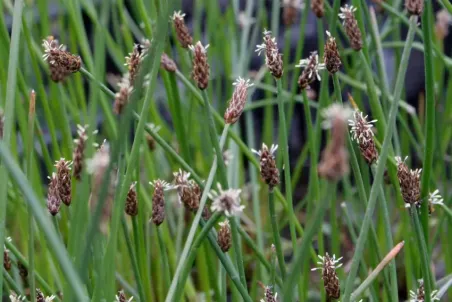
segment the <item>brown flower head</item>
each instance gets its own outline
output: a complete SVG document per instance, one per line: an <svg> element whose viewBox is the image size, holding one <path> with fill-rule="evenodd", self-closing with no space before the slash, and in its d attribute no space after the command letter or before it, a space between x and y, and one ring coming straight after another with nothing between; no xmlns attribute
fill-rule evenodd
<svg viewBox="0 0 452 302"><path fill-rule="evenodd" d="M373 123L377 122L377 120L367 121L368 116L363 116L363 113L356 109L353 115L354 119L349 121L349 126L351 126L350 134L352 134L352 139L358 143L362 156L365 158L366 162L370 165L376 162L378 158L378 154L373 137L375 133L372 131Z"/></svg>
<svg viewBox="0 0 452 302"><path fill-rule="evenodd" d="M88 125L83 126L79 125L77 125L77 130L78 138L74 139L75 147L73 155L73 174L75 178L75 179L80 180L84 164L84 157L85 145L88 138L87 132L88 126ZM96 129L92 134L94 135L98 133ZM92 144L96 147L98 147L97 143Z"/></svg>
<svg viewBox="0 0 452 302"><path fill-rule="evenodd" d="M260 55L264 50L266 55L265 59L266 65L272 75L277 79L281 78L283 74L283 67L282 56L279 52L277 45L276 39L271 36L271 31L264 30L263 35L264 33L264 39L263 37L264 43L257 46L255 51Z"/></svg>
<svg viewBox="0 0 452 302"><path fill-rule="evenodd" d="M57 40L50 36L46 39L43 40L44 54L43 59L48 62L51 74L51 79L56 82L60 82L67 78L70 74L79 71L81 67L81 58L68 52L63 44L60 45Z"/></svg>
<svg viewBox="0 0 452 302"><path fill-rule="evenodd" d="M246 80L240 77L233 84L235 87L232 98L226 111L224 115L225 122L228 124L234 124L238 120L242 113L246 102L247 96L247 89L255 84L250 83L250 79Z"/></svg>
<svg viewBox="0 0 452 302"><path fill-rule="evenodd" d="M326 253L324 257L317 255L321 261L317 262L320 267L313 268L312 271L318 270L322 270L322 278L324 282L324 286L328 299L339 299L340 295L340 289L339 280L336 273L336 269L343 265L339 261L343 258L336 259L334 254L332 258Z"/></svg>
<svg viewBox="0 0 452 302"><path fill-rule="evenodd" d="M410 298L409 302L424 302L425 300L425 290L424 283L423 279L419 279L421 280L418 280L419 284L419 286L417 290L415 291L410 290ZM430 301L440 301L440 298L437 296L438 290L433 290L430 295Z"/></svg>
<svg viewBox="0 0 452 302"><path fill-rule="evenodd" d="M280 178L279 171L276 166L276 163L274 155L279 145L271 145L270 150L264 142L260 151L255 150L251 151L256 154L260 157L260 170L262 178L269 187L270 191L280 183Z"/></svg>
<svg viewBox="0 0 452 302"><path fill-rule="evenodd" d="M314 13L317 17L318 18L322 18L324 15L324 1L322 0L311 0L311 8Z"/></svg>
<svg viewBox="0 0 452 302"><path fill-rule="evenodd" d="M224 222L219 223L220 227L218 234L217 242L223 252L227 252L230 248L232 244L232 238L230 226L228 220L222 221Z"/></svg>
<svg viewBox="0 0 452 302"><path fill-rule="evenodd" d="M154 224L158 226L164 221L165 215L165 208L164 191L174 188L168 183L159 179L149 183L154 187L154 193L152 199L152 217L151 219Z"/></svg>
<svg viewBox="0 0 452 302"><path fill-rule="evenodd" d="M277 293L273 293L272 289L270 286L266 286L260 285L264 288L265 292L264 295L265 299L261 299L260 302L278 302L277 295Z"/></svg>
<svg viewBox="0 0 452 302"><path fill-rule="evenodd" d="M126 197L125 210L126 214L130 216L136 216L138 213L138 202L136 190L136 182L133 182L130 186Z"/></svg>
<svg viewBox="0 0 452 302"><path fill-rule="evenodd" d="M164 52L161 56L161 68L169 72L175 72L177 69L177 67L173 59L172 59L165 53Z"/></svg>
<svg viewBox="0 0 452 302"><path fill-rule="evenodd" d="M331 128L331 140L330 142L322 153L321 160L318 167L318 172L320 176L332 181L336 181L342 178L349 170L348 152L346 146L347 124L347 120L352 113L351 109L338 104L334 104L322 111L322 115L326 118L323 123L324 128Z"/></svg>
<svg viewBox="0 0 452 302"><path fill-rule="evenodd" d="M50 213L54 216L59 212L61 201L58 190L58 180L57 176L54 172L50 178L49 176L50 182L48 188L47 206Z"/></svg>
<svg viewBox="0 0 452 302"><path fill-rule="evenodd" d="M210 199L213 201L212 204L211 209L214 213L216 211L223 212L227 217L234 216L238 216L242 211L246 207L240 204L240 197L241 189L233 189L223 190L220 184L217 184L218 191L212 190L209 195Z"/></svg>
<svg viewBox="0 0 452 302"><path fill-rule="evenodd" d="M410 15L414 15L421 16L423 12L424 6L424 0L405 0L405 6Z"/></svg>
<svg viewBox="0 0 452 302"><path fill-rule="evenodd" d="M118 84L119 90L115 95L115 101L114 99L113 109L114 113L118 115L122 113L124 108L128 103L128 101L133 91L133 87L130 84L130 82L127 76L124 76Z"/></svg>
<svg viewBox="0 0 452 302"><path fill-rule="evenodd" d="M125 57L126 61L124 65L128 67L128 82L129 86L133 86L134 83L139 72L140 65L142 61L144 54L141 50L140 51L141 47L139 44L135 44L133 50L129 55Z"/></svg>
<svg viewBox="0 0 452 302"><path fill-rule="evenodd" d="M340 18L343 19L343 25L350 42L352 49L358 51L363 47L363 43L360 30L356 19L354 15L356 8L352 6L346 5L340 8L341 12L339 15Z"/></svg>
<svg viewBox="0 0 452 302"><path fill-rule="evenodd" d="M397 164L397 175L399 182L401 188L402 196L407 207L412 205L416 206L420 206L421 201L420 194L420 176L423 169L417 169L413 170L409 169L406 163L407 157L403 160L399 157L395 157Z"/></svg>
<svg viewBox="0 0 452 302"><path fill-rule="evenodd" d="M68 206L71 204L71 172L70 174L72 162L67 161L63 158L59 159L61 160L56 161L55 166L57 168L58 192L60 198L63 203Z"/></svg>
<svg viewBox="0 0 452 302"><path fill-rule="evenodd" d="M333 74L340 70L341 64L342 66L341 61L339 53L336 42L334 37L332 37L329 31L326 31L328 38L325 44L324 49L324 62L326 69L330 72L328 73Z"/></svg>
<svg viewBox="0 0 452 302"><path fill-rule="evenodd" d="M52 301L57 297L53 295L49 296L46 297L38 287L36 290L36 302L50 302Z"/></svg>
<svg viewBox="0 0 452 302"><path fill-rule="evenodd" d="M188 48L193 42L192 36L191 36L187 27L184 20L185 15L180 11L178 11L173 14L172 18L175 29L176 34L178 39L180 43L183 48Z"/></svg>
<svg viewBox="0 0 452 302"><path fill-rule="evenodd" d="M320 82L321 78L319 72L320 71L325 69L325 64L319 62L318 53L315 51L311 53L308 59L304 59L300 60L298 64L294 67L304 68L304 69L298 80L299 87L304 90L316 79Z"/></svg>
<svg viewBox="0 0 452 302"><path fill-rule="evenodd" d="M132 296L128 299L127 299L125 294L123 290L122 290L120 291L119 291L117 295L115 297L115 302L131 302L133 300L133 296Z"/></svg>
<svg viewBox="0 0 452 302"><path fill-rule="evenodd" d="M282 1L283 13L283 20L285 25L288 26L293 25L297 19L298 13L301 9L304 9L304 4L302 0L284 0Z"/></svg>
<svg viewBox="0 0 452 302"><path fill-rule="evenodd" d="M210 74L209 67L207 60L207 49L210 45L203 46L199 40L194 46L192 45L188 46L193 53L193 63L192 76L196 83L199 89L203 90L207 88Z"/></svg>

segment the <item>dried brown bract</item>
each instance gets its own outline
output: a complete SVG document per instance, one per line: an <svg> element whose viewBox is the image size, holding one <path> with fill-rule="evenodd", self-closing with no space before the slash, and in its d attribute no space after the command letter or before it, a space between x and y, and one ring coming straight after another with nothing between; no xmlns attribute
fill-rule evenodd
<svg viewBox="0 0 452 302"><path fill-rule="evenodd" d="M219 222L220 228L218 234L217 242L223 252L227 252L230 248L232 245L232 236L230 227L229 222L230 221L226 220L220 223Z"/></svg>
<svg viewBox="0 0 452 302"><path fill-rule="evenodd" d="M347 35L350 41L351 48L357 51L361 50L363 43L360 30L356 19L354 15L356 8L352 6L346 5L340 8L341 12L339 15L340 18L343 19L343 25L345 29Z"/></svg>
<svg viewBox="0 0 452 302"><path fill-rule="evenodd" d="M173 13L172 19L177 37L180 43L183 48L188 48L193 42L192 36L191 36L187 27L184 20L185 14L184 14L180 11L176 12Z"/></svg>
<svg viewBox="0 0 452 302"><path fill-rule="evenodd" d="M328 299L340 299L340 289L339 280L337 276L336 269L343 265L339 261L343 258L336 259L334 254L332 258L326 253L324 257L318 256L320 260L317 264L321 266L312 269L312 271L318 270L322 270L322 278L324 282L324 286Z"/></svg>
<svg viewBox="0 0 452 302"><path fill-rule="evenodd" d="M240 77L233 84L235 87L232 98L226 111L224 115L225 123L230 124L234 124L238 120L242 113L246 102L247 96L247 91L249 87L254 85L250 83L250 79L246 80Z"/></svg>
<svg viewBox="0 0 452 302"><path fill-rule="evenodd" d="M374 136L374 132L372 131L373 123L377 122L377 120L367 121L368 116L363 116L363 113L356 109L353 115L354 119L349 121L349 126L351 126L350 132L352 135L352 139L358 143L362 156L365 158L366 162L370 165L376 162L378 158L378 152L376 148L373 136Z"/></svg>
<svg viewBox="0 0 452 302"><path fill-rule="evenodd" d="M264 43L257 46L255 51L260 55L265 50L265 59L266 65L272 75L277 79L281 78L283 74L283 67L282 56L279 52L277 45L276 38L272 37L270 31L265 30L263 33L264 35L264 39L263 37Z"/></svg>
<svg viewBox="0 0 452 302"><path fill-rule="evenodd" d="M423 12L424 6L424 0L405 0L405 6L410 15L414 15L421 16Z"/></svg>
<svg viewBox="0 0 452 302"><path fill-rule="evenodd" d="M333 74L337 72L340 68L342 64L336 42L334 37L332 37L329 31L326 31L328 38L324 47L324 62L326 69L330 72L328 73Z"/></svg>
<svg viewBox="0 0 452 302"><path fill-rule="evenodd" d="M407 156L403 161L400 157L396 157L397 167L397 175L399 182L404 202L408 205L405 206L420 206L421 199L420 196L420 176L423 169L417 169L413 170L409 169L406 164Z"/></svg>
<svg viewBox="0 0 452 302"><path fill-rule="evenodd" d="M207 59L207 49L210 45L203 46L199 40L194 46L190 45L189 47L193 53L193 62L192 77L196 82L199 89L204 90L207 88L210 75L210 68Z"/></svg>
<svg viewBox="0 0 452 302"><path fill-rule="evenodd" d="M269 187L270 191L280 183L280 178L279 171L276 166L276 163L274 155L279 145L271 145L270 150L264 142L260 151L252 150L252 152L258 155L260 159L260 170L262 178Z"/></svg>
<svg viewBox="0 0 452 302"><path fill-rule="evenodd" d="M51 74L51 79L56 82L64 81L68 76L72 73L79 71L81 67L81 58L68 52L63 44L60 45L52 36L47 37L49 38L43 40L44 54L43 59L48 62Z"/></svg>

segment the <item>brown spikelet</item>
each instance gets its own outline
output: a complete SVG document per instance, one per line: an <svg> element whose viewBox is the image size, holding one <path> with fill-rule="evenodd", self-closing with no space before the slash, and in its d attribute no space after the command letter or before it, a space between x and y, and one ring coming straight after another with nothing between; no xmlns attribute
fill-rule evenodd
<svg viewBox="0 0 452 302"><path fill-rule="evenodd" d="M188 211L195 212L199 209L202 191L198 184L191 179L189 179L190 173L180 170L174 173L175 179L175 187L177 188L178 194L180 201ZM202 211L202 218L207 220L211 217L211 213L207 206L205 206Z"/></svg>
<svg viewBox="0 0 452 302"><path fill-rule="evenodd" d="M50 213L54 216L58 213L60 208L61 202L61 200L58 193L58 180L57 176L54 172L50 178L49 176L50 182L48 188L47 206Z"/></svg>
<svg viewBox="0 0 452 302"><path fill-rule="evenodd" d="M331 140L330 142L322 153L320 162L318 166L318 172L319 176L331 181L339 181L344 175L348 173L349 169L348 153L346 145L347 123L348 115L350 111L338 104L334 104L323 111L327 117L327 122L331 129Z"/></svg>
<svg viewBox="0 0 452 302"><path fill-rule="evenodd" d="M274 154L277 149L278 145L272 145L270 149L263 142L261 150L257 151L255 150L251 150L260 157L260 170L262 178L269 187L270 191L276 186L280 183L279 171L276 166L276 160L275 162Z"/></svg>
<svg viewBox="0 0 452 302"><path fill-rule="evenodd" d="M424 6L424 0L405 0L405 6L410 15L414 15L421 16L423 12Z"/></svg>
<svg viewBox="0 0 452 302"><path fill-rule="evenodd" d="M40 289L38 287L36 290L36 302L46 302L45 296L44 295Z"/></svg>
<svg viewBox="0 0 452 302"><path fill-rule="evenodd" d="M283 74L283 67L282 56L279 52L277 45L276 38L272 37L270 31L265 30L263 34L264 34L264 39L263 37L264 43L257 46L256 52L260 55L262 51L266 50L265 51L265 59L266 65L272 75L277 79L281 78Z"/></svg>
<svg viewBox="0 0 452 302"><path fill-rule="evenodd" d="M304 68L304 69L298 80L298 84L301 89L304 90L309 87L310 84L316 80L314 79L320 80L319 71L325 69L325 64L319 62L319 58L317 52L315 51L311 53L308 59L300 60L299 64L295 66L298 67Z"/></svg>
<svg viewBox="0 0 452 302"><path fill-rule="evenodd" d="M169 186L166 182L159 180L157 180L152 183L151 183L154 187L154 193L152 199L152 215L151 219L154 224L158 226L164 221L165 215L165 209L164 190Z"/></svg>
<svg viewBox="0 0 452 302"><path fill-rule="evenodd" d="M371 165L377 161L378 157L378 152L375 145L374 138L373 139L374 134L372 130L372 125L377 120L367 121L367 116L363 116L363 113L358 110L356 110L353 115L354 119L349 121L351 128L352 139L357 142L362 155L368 164Z"/></svg>
<svg viewBox="0 0 452 302"><path fill-rule="evenodd" d="M341 65L341 61L335 38L331 36L331 34L327 31L326 31L328 38L325 44L324 49L324 60L325 68L330 72L328 73L333 74L340 70Z"/></svg>
<svg viewBox="0 0 452 302"><path fill-rule="evenodd" d="M57 169L58 192L58 193L61 200L65 205L69 206L71 203L71 172L70 174L71 168L71 162L67 161L63 158L62 158L56 162L55 166Z"/></svg>
<svg viewBox="0 0 452 302"><path fill-rule="evenodd" d="M404 202L408 204L408 205L419 206L421 201L420 194L420 177L422 169L418 169L414 170L409 169L405 162L407 158L407 156L403 161L400 157L396 157L397 167L397 175L399 182Z"/></svg>
<svg viewBox="0 0 452 302"><path fill-rule="evenodd" d="M128 301L126 296L123 290L121 290L121 292L120 290L116 296L116 301L119 302L126 302Z"/></svg>
<svg viewBox="0 0 452 302"><path fill-rule="evenodd" d="M180 11L176 12L174 12L172 19L177 37L180 43L183 48L188 48L193 42L192 36L191 36L187 27L184 20L185 14L184 14Z"/></svg>
<svg viewBox="0 0 452 302"><path fill-rule="evenodd" d="M217 242L223 252L227 252L230 248L232 244L232 238L230 226L228 220L224 220L226 221L219 223L220 227L219 231L218 232Z"/></svg>
<svg viewBox="0 0 452 302"><path fill-rule="evenodd" d="M19 271L19 274L24 282L28 281L27 280L28 274L28 270L21 262L17 262L17 266Z"/></svg>
<svg viewBox="0 0 452 302"><path fill-rule="evenodd" d="M87 138L87 134L86 132L87 126L85 126L77 125L77 128L78 138L74 140L75 145L76 144L73 155L73 173L74 177L76 180L80 180L84 164L84 157L85 145Z"/></svg>
<svg viewBox="0 0 452 302"><path fill-rule="evenodd" d="M140 45L136 44L135 44L133 49L131 53L129 53L129 55L125 57L126 61L126 64L125 64L128 68L129 75L128 80L128 86L133 86L134 83L137 76L139 72L140 64L142 60L143 56L140 50Z"/></svg>
<svg viewBox="0 0 452 302"><path fill-rule="evenodd" d="M209 45L203 46L199 40L195 46L190 45L190 49L192 50L193 54L193 62L192 77L197 84L199 89L203 90L207 88L210 75L210 69L209 65L207 61L207 49Z"/></svg>
<svg viewBox="0 0 452 302"><path fill-rule="evenodd" d="M258 281L258 285L262 288L263 288L265 292L264 293L265 300L261 299L260 301L271 302L278 302L277 295L277 293L273 293L272 288L269 286L265 286L262 282Z"/></svg>
<svg viewBox="0 0 452 302"><path fill-rule="evenodd" d="M177 67L173 59L172 59L165 53L164 52L161 56L161 67L165 70L169 72L175 72L177 69Z"/></svg>
<svg viewBox="0 0 452 302"><path fill-rule="evenodd" d="M130 216L136 216L138 213L138 202L136 190L135 191L136 182L133 182L130 187L126 198L125 209L126 214Z"/></svg>
<svg viewBox="0 0 452 302"><path fill-rule="evenodd" d="M43 40L44 53L43 58L49 63L49 67L51 74L51 79L56 82L60 82L67 78L70 74L79 71L81 67L81 58L66 51L64 45L60 44L51 36L47 37L49 38Z"/></svg>
<svg viewBox="0 0 452 302"><path fill-rule="evenodd" d="M150 134L146 134L146 142L148 146L148 148L152 151L156 150L155 149L157 144L155 140Z"/></svg>
<svg viewBox="0 0 452 302"><path fill-rule="evenodd" d="M324 287L328 298L331 299L339 299L340 297L340 289L339 280L336 273L335 265L333 261L329 256L327 252L324 258L324 268L322 274L323 281L324 283Z"/></svg>
<svg viewBox="0 0 452 302"><path fill-rule="evenodd" d="M226 110L224 115L225 123L230 124L234 124L238 120L242 113L246 102L247 96L247 89L254 84L249 84L249 80L245 80L239 77L235 83L233 84L235 87L232 98Z"/></svg>
<svg viewBox="0 0 452 302"><path fill-rule="evenodd" d="M357 51L361 50L363 43L360 30L356 19L354 15L356 8L352 6L345 5L345 7L341 7L341 12L339 15L340 18L343 19L343 25L345 29L347 35L350 41L351 48Z"/></svg>
<svg viewBox="0 0 452 302"><path fill-rule="evenodd" d="M311 0L311 8L314 13L317 17L318 18L322 18L324 15L324 1L322 0Z"/></svg>
<svg viewBox="0 0 452 302"><path fill-rule="evenodd" d="M5 247L4 252L4 268L7 272L8 271L10 270L12 265L11 262L9 255L9 249L8 251Z"/></svg>
<svg viewBox="0 0 452 302"><path fill-rule="evenodd" d="M283 11L283 20L285 25L288 26L293 25L295 22L298 14L298 10L292 6L290 5L286 5L288 6L284 6Z"/></svg>
<svg viewBox="0 0 452 302"><path fill-rule="evenodd" d="M130 84L129 80L127 77L123 77L120 83L118 84L119 90L115 95L115 98L113 106L113 110L115 114L120 115L123 111L125 107L128 103L131 93L132 95L133 88Z"/></svg>

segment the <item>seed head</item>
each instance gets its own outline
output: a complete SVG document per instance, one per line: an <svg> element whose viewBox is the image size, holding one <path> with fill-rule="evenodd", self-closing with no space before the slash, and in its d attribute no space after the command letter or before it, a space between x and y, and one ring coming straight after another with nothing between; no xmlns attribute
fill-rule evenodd
<svg viewBox="0 0 452 302"><path fill-rule="evenodd" d="M113 106L113 110L115 114L120 115L123 111L123 110L128 103L128 101L133 91L133 87L131 85L128 77L124 76L118 84L119 90L115 95L115 98Z"/></svg>
<svg viewBox="0 0 452 302"><path fill-rule="evenodd" d="M118 293L115 297L115 302L131 302L133 300L133 296L132 296L128 299L127 299L125 294L123 290L119 291Z"/></svg>
<svg viewBox="0 0 452 302"><path fill-rule="evenodd" d="M138 202L137 195L135 187L136 187L136 182L133 182L130 186L127 194L125 206L125 211L127 215L132 216L136 216L138 213Z"/></svg>
<svg viewBox="0 0 452 302"><path fill-rule="evenodd" d="M73 174L75 178L75 179L80 180L84 164L84 155L85 145L88 138L87 132L88 126L88 125L83 126L81 125L77 125L77 130L78 138L73 140L76 146L74 150L73 157ZM96 131L92 131L94 136L97 132L97 130L95 130ZM97 144L93 144L96 146L97 148Z"/></svg>
<svg viewBox="0 0 452 302"><path fill-rule="evenodd" d="M70 174L72 162L68 161L62 158L54 163L57 169L58 189L58 193L61 200L65 205L69 206L71 203L71 172Z"/></svg>
<svg viewBox="0 0 452 302"><path fill-rule="evenodd" d="M251 151L256 154L260 157L260 170L262 179L264 179L265 183L268 185L270 190L277 186L280 182L279 170L277 169L274 155L279 145L271 145L270 150L264 142L260 151L255 150Z"/></svg>
<svg viewBox="0 0 452 302"><path fill-rule="evenodd" d="M414 15L421 16L423 12L424 6L424 0L405 0L405 6L410 15Z"/></svg>
<svg viewBox="0 0 452 302"><path fill-rule="evenodd" d="M336 269L343 265L339 261L343 258L336 259L334 254L332 258L326 253L324 257L318 255L320 261L316 263L321 266L312 269L312 271L318 270L322 270L322 278L324 282L324 286L328 299L339 299L340 295L340 291L339 280L336 273Z"/></svg>
<svg viewBox="0 0 452 302"><path fill-rule="evenodd" d="M154 224L158 226L164 221L165 215L165 208L164 191L172 189L172 186L166 182L159 179L149 183L154 187L154 193L152 199L152 217L151 219Z"/></svg>
<svg viewBox="0 0 452 302"><path fill-rule="evenodd" d="M424 283L423 279L419 279L421 280L418 280L419 284L419 288L415 291L417 292L410 290L410 302L424 302L425 300L425 292ZM433 301L439 301L440 299L437 295L438 290L433 290L430 296L431 296L430 300Z"/></svg>
<svg viewBox="0 0 452 302"><path fill-rule="evenodd" d="M165 53L164 52L161 56L161 67L165 70L169 72L175 72L177 69L177 67L173 59L172 59Z"/></svg>
<svg viewBox="0 0 452 302"><path fill-rule="evenodd" d="M8 271L10 270L12 265L11 262L9 255L9 250L5 248L4 249L4 264L3 262L5 270Z"/></svg>
<svg viewBox="0 0 452 302"><path fill-rule="evenodd" d="M317 17L318 18L322 18L324 15L324 1L322 0L311 0L311 8L314 13Z"/></svg>
<svg viewBox="0 0 452 302"><path fill-rule="evenodd" d="M220 184L217 184L218 191L212 190L209 196L211 200L213 200L211 208L213 212L217 211L224 212L225 215L229 217L232 216L238 216L243 210L246 206L240 205L240 197L241 189L233 189L223 190Z"/></svg>
<svg viewBox="0 0 452 302"><path fill-rule="evenodd" d="M260 302L278 302L277 295L277 293L273 294L273 292L270 286L266 286L264 287L265 293L264 295L265 299L261 299Z"/></svg>
<svg viewBox="0 0 452 302"><path fill-rule="evenodd" d="M336 42L334 37L332 37L329 31L326 31L328 38L324 47L324 62L326 69L330 72L328 73L333 74L340 70L341 65L341 61L339 53Z"/></svg>
<svg viewBox="0 0 452 302"><path fill-rule="evenodd" d="M139 44L135 44L133 49L131 53L129 53L129 55L125 57L126 61L124 65L128 67L128 81L132 87L134 83L139 72L140 65L142 61L144 55Z"/></svg>
<svg viewBox="0 0 452 302"><path fill-rule="evenodd" d="M54 172L50 178L49 176L50 182L48 187L48 191L47 206L49 211L54 217L59 212L61 201L58 190L58 180L57 176Z"/></svg>
<svg viewBox="0 0 452 302"><path fill-rule="evenodd" d="M210 45L203 46L199 40L195 46L191 45L189 47L193 54L193 60L192 64L193 64L192 76L196 83L199 89L203 90L207 88L210 74L209 67L207 60L207 49Z"/></svg>
<svg viewBox="0 0 452 302"><path fill-rule="evenodd" d="M399 182L401 188L402 196L407 207L409 207L412 205L416 206L420 206L421 201L420 196L420 176L423 169L410 170L406 164L407 157L403 160L398 155L395 159L397 163L397 175Z"/></svg>
<svg viewBox="0 0 452 302"><path fill-rule="evenodd" d="M48 62L51 74L51 79L56 82L64 81L68 76L72 73L79 71L81 67L81 58L68 52L63 44L60 45L57 40L50 36L46 39L43 40L43 44L44 52L43 59Z"/></svg>
<svg viewBox="0 0 452 302"><path fill-rule="evenodd" d="M193 42L192 36L191 36L187 27L184 20L185 15L180 11L178 11L173 14L172 18L176 33L178 39L180 43L183 48L188 48Z"/></svg>
<svg viewBox="0 0 452 302"><path fill-rule="evenodd" d="M334 104L323 110L322 114L325 118L323 125L324 127L331 128L331 140L330 142L322 153L321 161L318 167L318 172L320 176L332 181L336 181L342 178L349 171L348 154L346 146L347 120L352 113L351 109L338 104Z"/></svg>
<svg viewBox="0 0 452 302"><path fill-rule="evenodd" d="M232 238L230 226L228 220L222 221L224 222L219 223L220 227L218 234L217 242L223 252L227 252L230 248L232 244Z"/></svg>
<svg viewBox="0 0 452 302"><path fill-rule="evenodd" d="M36 291L36 302L49 302L53 301L56 297L53 295L45 297L45 296L41 291L41 290L37 288Z"/></svg>
<svg viewBox="0 0 452 302"><path fill-rule="evenodd" d="M232 98L226 111L224 115L225 122L228 124L234 124L238 120L242 113L246 102L247 96L247 89L255 84L250 83L250 79L246 80L240 77L233 84L235 87Z"/></svg>
<svg viewBox="0 0 452 302"><path fill-rule="evenodd" d="M351 46L354 50L358 51L363 47L363 43L360 30L356 19L354 15L356 8L352 6L346 5L340 8L341 12L339 15L340 18L344 20L343 23L346 33L350 41Z"/></svg>
<svg viewBox="0 0 452 302"><path fill-rule="evenodd" d="M289 26L295 23L298 13L299 10L304 9L304 4L302 0L284 0L282 1L283 13L283 19L285 26Z"/></svg>
<svg viewBox="0 0 452 302"><path fill-rule="evenodd" d="M318 55L316 51L312 52L309 58L300 60L298 65L294 66L297 67L304 68L304 69L298 80L299 87L304 90L317 78L319 82L321 79L319 72L320 71L325 69L325 64L319 62Z"/></svg>
<svg viewBox="0 0 452 302"><path fill-rule="evenodd" d="M264 39L263 37L264 43L257 46L255 51L260 55L262 51L265 51L266 58L265 59L266 65L272 75L277 79L281 78L283 74L283 67L282 56L279 52L277 45L276 39L271 36L271 31L264 30L263 35L264 33Z"/></svg>
<svg viewBox="0 0 452 302"><path fill-rule="evenodd" d="M363 116L363 113L356 109L353 115L354 119L349 121L349 126L351 126L350 132L352 135L352 139L358 143L362 156L365 158L366 162L370 165L377 161L378 157L378 152L376 148L375 143L373 138L374 134L372 130L373 124L378 120L367 121L368 116Z"/></svg>

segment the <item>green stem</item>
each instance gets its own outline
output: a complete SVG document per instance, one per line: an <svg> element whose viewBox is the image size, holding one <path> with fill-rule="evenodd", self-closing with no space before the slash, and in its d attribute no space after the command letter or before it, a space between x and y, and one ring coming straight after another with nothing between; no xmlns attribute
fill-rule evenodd
<svg viewBox="0 0 452 302"><path fill-rule="evenodd" d="M398 103L404 84L405 75L411 50L411 45L414 38L414 30L416 27L417 17L411 17L410 21L410 25L405 48L404 48L394 91L394 100L391 104L387 127L384 134L384 139L380 157L379 157L375 176L366 210L364 219L354 254L350 271L346 283L343 301L345 302L349 302L360 260L363 255L365 245L374 210L382 181L383 174L385 169L386 163L390 150L391 141L397 115L398 107Z"/></svg>
<svg viewBox="0 0 452 302"><path fill-rule="evenodd" d="M168 258L168 255L165 249L165 245L160 227L157 227L157 232L160 250L162 262L162 266L165 284L165 288L169 288L169 287L171 283L171 275Z"/></svg>
<svg viewBox="0 0 452 302"><path fill-rule="evenodd" d="M273 235L273 240L276 248L276 252L281 273L283 279L285 279L286 275L286 271L284 257L282 249L280 235L277 222L276 219L276 214L274 200L274 194L271 190L268 195L269 212L270 216Z"/></svg>

